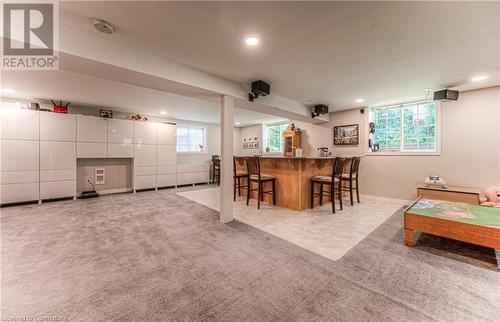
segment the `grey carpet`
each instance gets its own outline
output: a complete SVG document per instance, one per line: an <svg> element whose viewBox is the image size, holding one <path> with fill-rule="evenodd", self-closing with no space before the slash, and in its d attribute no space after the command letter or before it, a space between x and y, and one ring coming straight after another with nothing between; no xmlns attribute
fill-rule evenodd
<svg viewBox="0 0 500 322"><path fill-rule="evenodd" d="M157 321L174 320L261 321L265 320L414 321L436 320L459 321L500 321L500 273L487 265L475 265L481 256L468 263L446 255L446 249L429 251L430 245L424 241L421 247L409 248L403 244L402 215L399 211L337 262L326 259L240 222L225 225L218 222L218 213L167 191L107 196L92 200L68 201L1 209L1 317L60 316L72 321Z"/></svg>

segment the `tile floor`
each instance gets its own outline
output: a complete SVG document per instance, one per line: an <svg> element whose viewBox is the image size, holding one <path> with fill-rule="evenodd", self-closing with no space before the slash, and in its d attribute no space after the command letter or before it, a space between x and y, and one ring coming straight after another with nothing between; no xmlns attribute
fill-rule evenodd
<svg viewBox="0 0 500 322"><path fill-rule="evenodd" d="M406 201L394 199L385 199L364 195L360 197L362 203L351 206L348 200L344 200L344 210L331 214L331 202L320 207L299 212L262 203L260 211L256 208L256 200L250 200L250 205L246 207L246 201L244 197L238 197L234 205L234 217L238 220L303 248L330 259L337 261L379 226L406 203ZM208 188L202 190L178 192L179 195L215 210L219 212L219 188Z"/></svg>

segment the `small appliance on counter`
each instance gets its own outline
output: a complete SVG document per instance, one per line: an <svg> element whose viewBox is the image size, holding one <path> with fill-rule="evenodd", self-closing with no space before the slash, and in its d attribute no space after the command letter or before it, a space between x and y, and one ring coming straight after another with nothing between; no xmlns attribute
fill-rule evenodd
<svg viewBox="0 0 500 322"><path fill-rule="evenodd" d="M318 151L318 155L316 155L320 158L332 157L332 153L328 151L328 148L326 147L320 147L316 150Z"/></svg>

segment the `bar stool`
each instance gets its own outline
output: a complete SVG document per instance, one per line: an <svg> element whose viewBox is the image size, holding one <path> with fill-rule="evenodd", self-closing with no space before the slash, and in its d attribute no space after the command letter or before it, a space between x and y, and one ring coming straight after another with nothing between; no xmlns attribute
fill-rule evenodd
<svg viewBox="0 0 500 322"><path fill-rule="evenodd" d="M350 199L351 205L352 207L354 205L353 198L353 190L356 190L357 202L360 203L359 192L359 188L358 190L359 184L358 180L359 172L359 167L361 158L359 157L353 157L351 162L349 174L342 174L341 178L341 181L346 182L346 180L349 184L349 187L342 187L343 192L344 191L349 191L350 195ZM353 185L353 182L355 182L356 186L354 189Z"/></svg>
<svg viewBox="0 0 500 322"><path fill-rule="evenodd" d="M234 185L233 198L235 202L236 200L236 191L238 191L238 196L241 196L241 188L247 188L248 190L248 172L246 171L237 171L236 164L236 157L233 156L233 187ZM242 186L241 181L242 177L247 179L247 184Z"/></svg>
<svg viewBox="0 0 500 322"><path fill-rule="evenodd" d="M262 175L260 169L260 161L258 157L248 157L246 159L248 174L247 202L247 206L249 203L250 195L251 191L257 191L257 201L258 209L260 209L260 202L264 200L264 194L271 194L273 199L273 205L276 205L275 177L268 175ZM264 191L263 188L265 182L272 182L272 190L268 191ZM252 183L257 183L257 188L251 190Z"/></svg>
<svg viewBox="0 0 500 322"><path fill-rule="evenodd" d="M329 195L332 202L332 213L335 213L335 185L337 184L338 197L340 206L340 210L343 210L342 197L341 176L342 176L344 164L346 159L344 158L335 158L331 176L315 176L311 178L311 209L314 208L314 197L319 196L320 205L322 205L323 193L323 185L330 185L330 191ZM315 194L314 188L315 184L319 184L320 188L320 192Z"/></svg>
<svg viewBox="0 0 500 322"><path fill-rule="evenodd" d="M218 155L212 155L212 179L211 183L217 183L217 185L220 185L220 156Z"/></svg>

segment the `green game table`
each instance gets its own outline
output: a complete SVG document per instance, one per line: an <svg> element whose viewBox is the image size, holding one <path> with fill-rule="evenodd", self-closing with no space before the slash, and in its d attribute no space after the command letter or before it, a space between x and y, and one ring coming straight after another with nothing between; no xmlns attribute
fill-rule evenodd
<svg viewBox="0 0 500 322"><path fill-rule="evenodd" d="M405 210L404 217L404 225L406 241L406 245L411 247L415 245L414 236L414 231L418 231L438 236L457 240L492 248L496 250L500 250L500 208L488 207L455 202L425 199L419 198L409 207Z"/></svg>

